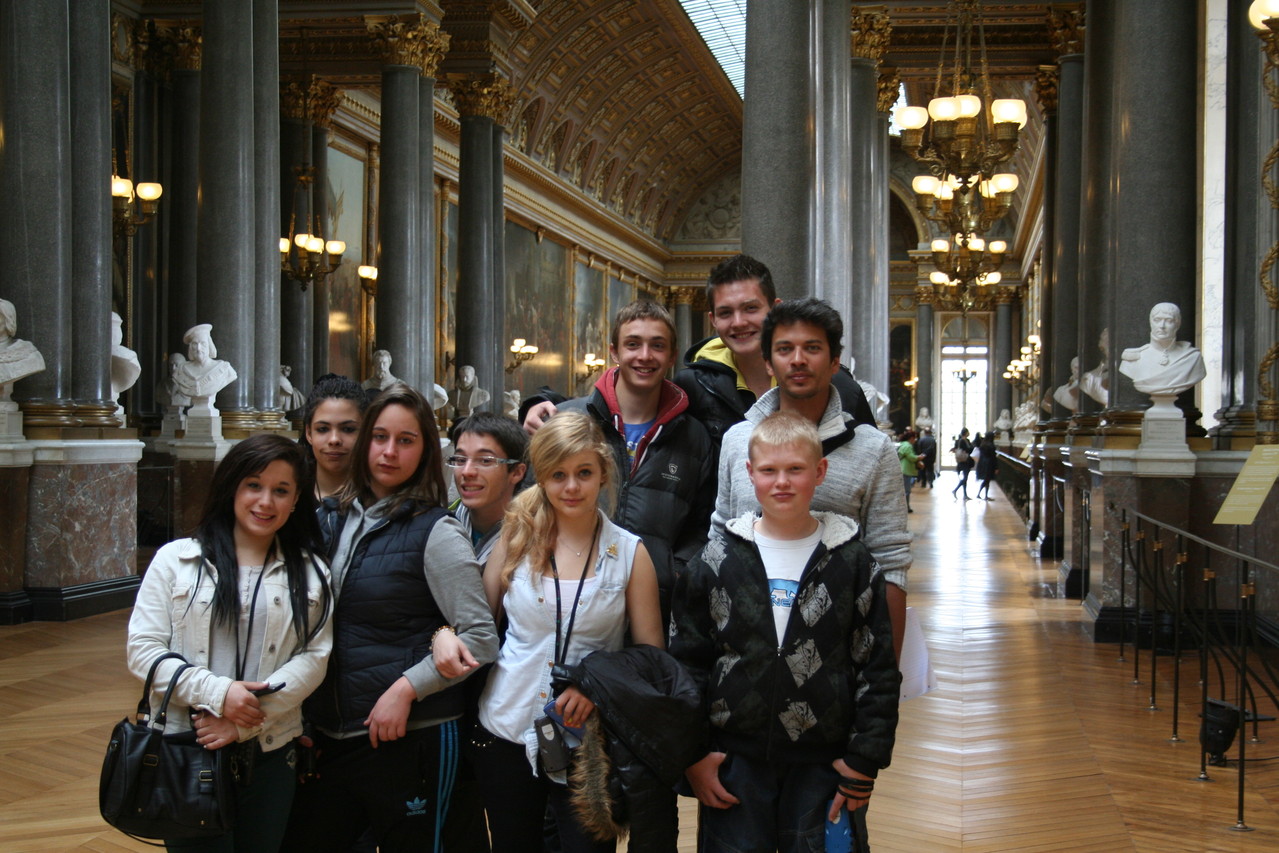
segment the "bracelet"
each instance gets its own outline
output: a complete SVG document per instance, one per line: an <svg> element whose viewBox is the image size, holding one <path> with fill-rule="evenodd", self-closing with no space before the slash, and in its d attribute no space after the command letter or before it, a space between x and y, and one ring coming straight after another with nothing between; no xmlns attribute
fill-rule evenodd
<svg viewBox="0 0 1279 853"><path fill-rule="evenodd" d="M448 631L452 633L456 636L456 632L452 626L446 624L436 629L431 638L431 646L433 647L437 636L444 631Z"/></svg>

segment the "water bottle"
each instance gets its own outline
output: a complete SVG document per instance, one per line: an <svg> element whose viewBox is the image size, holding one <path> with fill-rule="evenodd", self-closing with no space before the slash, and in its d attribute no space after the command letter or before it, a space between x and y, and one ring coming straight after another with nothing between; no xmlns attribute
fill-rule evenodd
<svg viewBox="0 0 1279 853"><path fill-rule="evenodd" d="M841 808L837 821L831 821L828 817L826 822L825 837L825 847L826 853L852 853L852 819L850 813ZM827 816L834 803L833 799L827 802Z"/></svg>

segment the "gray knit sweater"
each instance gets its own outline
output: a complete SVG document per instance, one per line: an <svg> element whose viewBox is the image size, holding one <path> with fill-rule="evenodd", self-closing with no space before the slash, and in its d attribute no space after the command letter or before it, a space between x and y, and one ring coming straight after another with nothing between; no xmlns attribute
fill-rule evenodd
<svg viewBox="0 0 1279 853"><path fill-rule="evenodd" d="M833 450L828 456L828 470L825 480L816 490L811 510L834 512L854 518L862 530L862 540L883 572L887 582L905 590L911 558L905 499L901 478L901 467L892 440L872 425L857 426L853 440ZM723 534L725 521L760 508L746 469L748 439L755 425L779 408L779 392L775 387L764 394L746 414L746 420L735 424L724 436L719 465L717 502L712 519L712 533ZM829 402L817 429L822 440L841 433L850 416L842 411L838 392L832 387Z"/></svg>

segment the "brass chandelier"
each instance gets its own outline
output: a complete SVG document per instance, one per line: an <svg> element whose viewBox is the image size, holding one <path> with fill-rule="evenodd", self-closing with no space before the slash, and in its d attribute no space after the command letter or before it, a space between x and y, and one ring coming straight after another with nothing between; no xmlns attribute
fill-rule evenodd
<svg viewBox="0 0 1279 853"><path fill-rule="evenodd" d="M919 212L953 236L950 240L934 240L931 246L936 270L929 279L943 291L955 290L962 311L972 307L971 285L996 284L1006 248L1004 241L986 241L980 236L1007 213L1020 180L1012 172L997 172L995 168L1011 159L1018 147L1020 132L1027 120L1026 103L1020 99L996 99L992 98L979 0L953 0L939 59L934 94L927 107L905 106L894 111L895 122L901 127L902 148L929 171L911 181ZM941 94L952 29L955 37L951 59L949 95ZM974 61L980 66L974 75Z"/></svg>

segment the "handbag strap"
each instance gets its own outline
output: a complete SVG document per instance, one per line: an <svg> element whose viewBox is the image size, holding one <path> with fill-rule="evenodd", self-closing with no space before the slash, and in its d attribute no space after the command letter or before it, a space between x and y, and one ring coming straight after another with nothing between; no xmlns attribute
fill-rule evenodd
<svg viewBox="0 0 1279 853"><path fill-rule="evenodd" d="M162 731L166 727L167 711L172 694L182 673L189 669L194 668L194 664L185 661L174 673L165 692L155 718L151 725L155 727L157 724Z"/></svg>
<svg viewBox="0 0 1279 853"><path fill-rule="evenodd" d="M150 695L155 676L160 663L167 659L178 659L184 663L188 663L182 654L170 651L163 654L156 659L151 666L145 681L141 699L137 708L137 716L150 718Z"/></svg>

